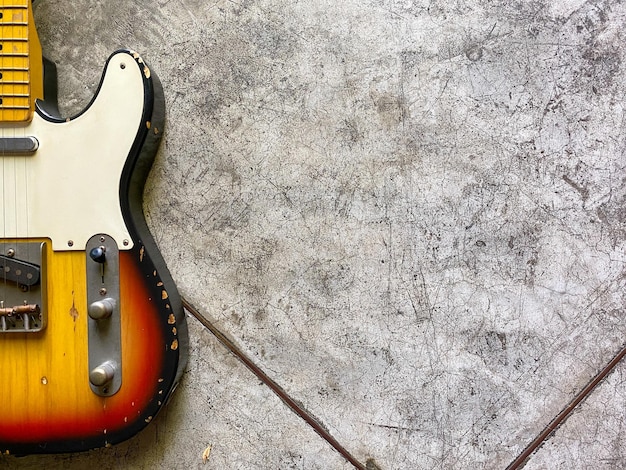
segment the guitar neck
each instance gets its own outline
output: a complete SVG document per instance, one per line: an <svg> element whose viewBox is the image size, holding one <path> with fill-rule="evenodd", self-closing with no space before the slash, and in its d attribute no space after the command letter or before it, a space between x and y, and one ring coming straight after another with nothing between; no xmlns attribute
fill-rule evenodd
<svg viewBox="0 0 626 470"><path fill-rule="evenodd" d="M35 99L43 99L43 72L41 48L35 28L31 4L31 0L0 0L0 122L7 123L27 122L31 120L35 107Z"/></svg>

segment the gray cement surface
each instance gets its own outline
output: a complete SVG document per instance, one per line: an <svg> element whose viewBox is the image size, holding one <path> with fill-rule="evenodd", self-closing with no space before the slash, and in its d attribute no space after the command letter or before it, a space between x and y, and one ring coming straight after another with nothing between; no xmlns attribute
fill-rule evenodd
<svg viewBox="0 0 626 470"><path fill-rule="evenodd" d="M95 91L105 59L118 47L129 46L140 52L163 81L169 125L147 186L144 212L182 294L203 311L360 461L381 469L505 468L624 343L626 202L624 70L626 6L618 1L406 1L184 0L130 1L38 0L36 18L45 53L58 64L63 111L71 115L84 107ZM114 448L75 455L0 458L4 468L67 468L346 469L352 467L192 319L190 363L173 402L144 433ZM620 366L529 461L527 468L624 468L624 365ZM212 450L206 464L200 457L209 444Z"/></svg>

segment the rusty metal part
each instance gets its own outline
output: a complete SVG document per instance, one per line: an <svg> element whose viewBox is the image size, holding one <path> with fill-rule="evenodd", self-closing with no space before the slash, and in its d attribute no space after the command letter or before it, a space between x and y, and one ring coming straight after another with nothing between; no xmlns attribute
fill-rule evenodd
<svg viewBox="0 0 626 470"><path fill-rule="evenodd" d="M0 316L22 315L25 314L40 314L40 309L39 305L33 304L23 305L6 308L0 308Z"/></svg>

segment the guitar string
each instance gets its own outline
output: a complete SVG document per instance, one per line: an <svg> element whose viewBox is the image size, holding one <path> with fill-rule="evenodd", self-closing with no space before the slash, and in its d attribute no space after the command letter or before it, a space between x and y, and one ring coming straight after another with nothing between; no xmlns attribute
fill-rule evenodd
<svg viewBox="0 0 626 470"><path fill-rule="evenodd" d="M2 248L2 255L7 254L6 249L10 246L11 242L10 238L15 235L11 230L12 222L16 220L18 211L17 207L18 187L16 162L15 157L9 156L3 146L4 182L3 180L4 193L3 204L4 208L3 229L3 237L5 241ZM5 301L2 306L10 308L12 306L4 303L9 301L8 295L9 291L7 271L8 267L4 266L3 275L3 286L2 299ZM2 60L4 67L3 72L7 75L13 75L14 62L12 56L8 56L3 54ZM15 127L11 125L9 120L2 130L2 137L7 138L15 138ZM3 25L3 32L8 33L7 37L12 38L15 34L15 29L13 25L8 26ZM7 119L9 114L14 114L7 112L6 98L4 94L0 99L2 99L3 115L3 119ZM9 92L9 88L14 86L8 82L2 89ZM3 7L7 6L4 1Z"/></svg>
<svg viewBox="0 0 626 470"><path fill-rule="evenodd" d="M3 77L6 82L3 88L6 93L0 99L7 99L10 103L3 103L4 123L0 135L4 138L15 139L25 137L29 121L25 123L13 122L23 111L19 108L21 95L26 95L28 109L24 110L28 114L32 113L30 106L32 97L30 59L30 7L28 2L7 5L5 0L2 0L4 22L10 23L3 25L4 33L3 38L9 38L12 43L16 40L24 42L24 46L17 50L4 51L3 64ZM7 150L2 148L2 184L3 188L2 227L0 253L7 256L7 250L22 236L28 238L30 234L29 200L28 195L29 166L26 158L7 155ZM0 290L0 300L5 300L3 307L13 307L6 303L10 289L16 289L9 281L5 265ZM12 6L25 7L20 11L21 15L16 22ZM10 19L6 14L6 6L9 6ZM17 88L25 84L26 91ZM25 56L15 55L16 52ZM13 187L12 194L8 191ZM10 200L12 204L6 204Z"/></svg>
<svg viewBox="0 0 626 470"><path fill-rule="evenodd" d="M34 117L35 110L34 105L35 96L33 90L33 78L31 66L31 39L30 35L32 26L31 22L34 21L32 9L32 3L27 3L26 18L26 29L25 27L27 60L26 62L28 87L27 93L29 110L31 121L25 126L19 128L23 131L21 137L25 137ZM30 227L29 184L29 167L30 157L22 158L24 166L24 199L25 215L24 220L26 237L30 239L31 233ZM35 79L42 80L44 75L36 76ZM32 291L33 287L28 285L28 292ZM39 324L39 319L35 318L35 323ZM27 254L30 255L30 248L27 248ZM40 306L43 310L46 307L42 305Z"/></svg>
<svg viewBox="0 0 626 470"><path fill-rule="evenodd" d="M3 209L2 207L3 222L2 237L4 241L2 245L2 255L7 251L5 249L8 235L8 219L11 215L7 213L9 209L7 206L7 201L10 196L8 185L8 183L11 179L10 176L10 157L6 155L4 148L2 149L3 181L3 185L2 189L3 193ZM7 297L8 288L7 287L6 271L3 262L2 277L2 287L0 294L1 306L5 307L4 302ZM9 126L5 124L2 128L2 138L7 137L10 131L8 131ZM6 67L8 60L3 56L2 61L3 65ZM4 103L2 103L2 109L4 115ZM2 5L4 9L5 4L4 0L3 0ZM2 89L6 91L6 84ZM6 26L2 28L6 31ZM11 29L11 35L13 32L11 27ZM6 79L4 75L2 79ZM4 97L0 96L0 100Z"/></svg>
<svg viewBox="0 0 626 470"><path fill-rule="evenodd" d="M2 209L2 234L0 234L3 240L6 236L6 204L7 192L6 188L7 166L7 157L3 154L6 153L2 150L0 155L2 159L2 202L3 200ZM0 289L0 306L4 308L4 303L6 288L6 281L3 267L1 275L2 277L2 285ZM0 129L2 137L4 138L5 130L4 126ZM5 250L4 241L0 246L3 254ZM3 5L4 7L4 0Z"/></svg>
<svg viewBox="0 0 626 470"><path fill-rule="evenodd" d="M31 53L30 33L31 11L32 5L27 4L26 17L26 25L25 29L27 58L26 63L28 82L27 89L29 113L35 112L31 108L31 103L33 98L32 93L32 78L30 63L30 51ZM30 229L29 220L30 212L28 195L29 191L28 183L29 167L27 157L20 160L23 165L23 173L24 177L23 186L24 202L23 200L25 211L24 215L25 233L26 237L30 239ZM25 137L29 124L24 125L26 126L20 126L20 137ZM27 292L31 292L31 286L27 287ZM27 254L29 254L30 249L27 247ZM29 315L27 312L23 315ZM33 118L32 114L30 117Z"/></svg>

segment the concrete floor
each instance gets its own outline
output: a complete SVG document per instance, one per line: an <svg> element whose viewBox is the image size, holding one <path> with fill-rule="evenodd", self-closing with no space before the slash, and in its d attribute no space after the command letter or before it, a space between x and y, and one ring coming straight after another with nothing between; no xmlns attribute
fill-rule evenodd
<svg viewBox="0 0 626 470"><path fill-rule="evenodd" d="M624 343L626 204L624 3L607 0L520 1L290 0L96 0L38 0L35 15L46 55L58 63L63 107L70 115L88 104L108 54L122 45L139 50L163 82L168 108L166 134L145 194L145 209L150 226L182 294L200 309L368 468L393 469L505 468ZM170 406L140 435L116 447L77 455L0 458L3 468L342 469L353 468L217 342L211 334L190 318L190 364ZM620 365L528 462L526 469L626 468L624 412L626 406L625 365ZM212 450L206 464L200 457L209 444Z"/></svg>

